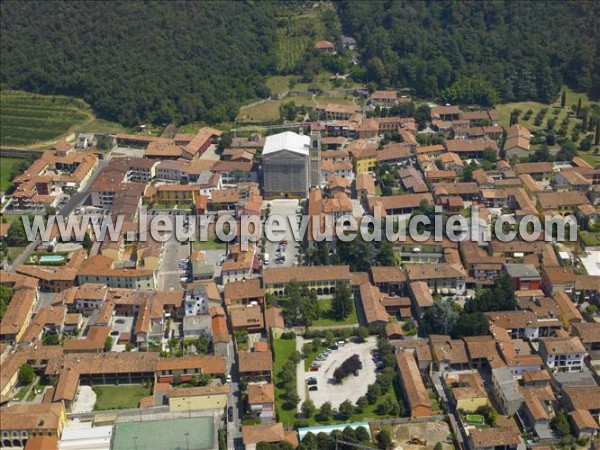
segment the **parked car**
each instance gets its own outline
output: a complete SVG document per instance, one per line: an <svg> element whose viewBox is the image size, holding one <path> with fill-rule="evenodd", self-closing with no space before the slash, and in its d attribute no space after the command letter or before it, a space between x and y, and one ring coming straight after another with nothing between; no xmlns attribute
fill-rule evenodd
<svg viewBox="0 0 600 450"><path fill-rule="evenodd" d="M328 348L331 350L338 350L339 348L340 347L336 344L334 344Z"/></svg>
<svg viewBox="0 0 600 450"><path fill-rule="evenodd" d="M315 366L311 366L309 370L312 372L315 372L319 370L319 367Z"/></svg>
<svg viewBox="0 0 600 450"><path fill-rule="evenodd" d="M310 386L318 385L317 384L317 380L308 380L307 384Z"/></svg>
<svg viewBox="0 0 600 450"><path fill-rule="evenodd" d="M233 407L231 406L229 406L227 416L228 414L228 420L229 422L233 422Z"/></svg>
<svg viewBox="0 0 600 450"><path fill-rule="evenodd" d="M318 386L314 385L312 386L311 386L307 389L310 391L316 391L318 390Z"/></svg>
<svg viewBox="0 0 600 450"><path fill-rule="evenodd" d="M230 373L229 375L228 373L226 381L227 383L231 383L232 382L232 378Z"/></svg>

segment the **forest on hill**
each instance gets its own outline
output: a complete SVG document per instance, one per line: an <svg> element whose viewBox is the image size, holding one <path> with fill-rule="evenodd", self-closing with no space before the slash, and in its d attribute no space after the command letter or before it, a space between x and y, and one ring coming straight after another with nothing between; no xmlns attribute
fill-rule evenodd
<svg viewBox="0 0 600 450"><path fill-rule="evenodd" d="M435 2L363 1L342 0L338 4L338 13L344 34L355 37L364 65L353 70L353 77L376 83L381 87L392 86L412 87L416 96L423 98L444 98L444 91L456 81L476 74L493 85L502 101L533 100L549 103L555 99L563 82L574 89L586 92L594 99L600 95L600 2L456 1Z"/></svg>
<svg viewBox="0 0 600 450"><path fill-rule="evenodd" d="M411 87L415 97L450 101L471 98L490 104L500 101L537 100L547 103L555 98L562 83L596 98L600 95L600 2L533 2L517 1L439 2L362 1L342 0L326 7L320 19L313 19L320 11L319 5L305 0L267 1L142 2L121 0L96 2L33 1L0 3L0 77L1 87L47 94L60 94L84 98L99 116L129 126L147 121L160 124L164 122L187 123L197 121L216 123L234 120L241 105L270 95L264 81L273 74L297 74L309 79L323 72L330 73L350 71L352 81L385 87ZM333 40L342 32L357 39L361 64L351 65L346 51L336 57L319 55L312 48L313 42L324 37ZM480 96L464 96L474 91Z"/></svg>
<svg viewBox="0 0 600 450"><path fill-rule="evenodd" d="M0 78L3 86L41 93L54 93L81 97L91 104L98 115L128 125L136 125L145 120L157 123L174 121L179 123L203 120L214 123L235 118L240 105L253 99L268 96L268 91L264 84L265 75L274 72L276 65L274 50L274 16L281 6L272 2L138 2L121 1L86 2L28 1L24 2L2 2L0 8L2 36L0 44Z"/></svg>

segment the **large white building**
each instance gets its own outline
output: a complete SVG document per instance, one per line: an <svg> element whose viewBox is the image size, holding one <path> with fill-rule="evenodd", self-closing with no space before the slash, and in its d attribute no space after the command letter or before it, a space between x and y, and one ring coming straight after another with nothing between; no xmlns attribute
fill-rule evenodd
<svg viewBox="0 0 600 450"><path fill-rule="evenodd" d="M267 137L262 153L263 175L264 194L266 198L280 197L289 198L307 198L311 184L311 136L303 135L288 131ZM312 148L317 153L320 148L320 139L316 136ZM318 173L321 168L316 168Z"/></svg>

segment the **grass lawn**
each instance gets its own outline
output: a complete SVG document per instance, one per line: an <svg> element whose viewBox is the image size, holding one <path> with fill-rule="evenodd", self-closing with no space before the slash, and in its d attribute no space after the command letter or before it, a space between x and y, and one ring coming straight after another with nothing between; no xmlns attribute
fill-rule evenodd
<svg viewBox="0 0 600 450"><path fill-rule="evenodd" d="M319 319L314 322L312 326L340 326L353 325L358 324L358 320L355 307L350 315L345 319L341 321L336 320L333 316L331 309L331 299L319 299L321 310L321 315Z"/></svg>
<svg viewBox="0 0 600 450"><path fill-rule="evenodd" d="M297 105L303 105L309 107L315 107L329 103L348 105L353 105L353 100L352 96L335 96L321 95L315 97L314 102L311 97L303 96L286 97L279 100L269 100L257 105L241 108L237 118L238 121L245 122L275 121L280 119L279 109L280 105L292 101ZM292 89L296 90L296 86ZM356 104L359 104L358 99Z"/></svg>
<svg viewBox="0 0 600 450"><path fill-rule="evenodd" d="M89 121L93 120L93 115L89 106L81 99L63 96L46 95L34 94L22 91L7 90L0 93L0 145L14 147L29 147L35 144L40 145L46 145L49 141L56 140L68 134Z"/></svg>
<svg viewBox="0 0 600 450"><path fill-rule="evenodd" d="M31 385L21 386L13 398L13 400L18 401L22 401L25 397Z"/></svg>
<svg viewBox="0 0 600 450"><path fill-rule="evenodd" d="M94 410L109 410L118 409L137 408L140 399L151 394L151 388L140 385L122 385L118 386L96 386L92 388L98 397L94 406Z"/></svg>
<svg viewBox="0 0 600 450"><path fill-rule="evenodd" d="M8 247L8 257L10 261L14 261L14 259L20 255L25 249L25 247Z"/></svg>
<svg viewBox="0 0 600 450"><path fill-rule="evenodd" d="M210 239L210 238L206 241L196 241L193 246L194 251L205 250L224 250L226 247L226 243L221 241L217 239Z"/></svg>
<svg viewBox="0 0 600 450"><path fill-rule="evenodd" d="M599 246L600 244L600 232L596 232L580 231L579 233L579 237L583 243L587 246Z"/></svg>
<svg viewBox="0 0 600 450"><path fill-rule="evenodd" d="M289 84L290 80L294 78L293 76L273 76L268 78L265 83L270 92L278 94L289 90Z"/></svg>
<svg viewBox="0 0 600 450"><path fill-rule="evenodd" d="M12 183L11 174L16 167L23 159L19 158L2 156L0 159L0 191L6 191L10 187Z"/></svg>
<svg viewBox="0 0 600 450"><path fill-rule="evenodd" d="M585 152L581 151L578 153L578 157L579 156L591 165L596 168L600 166L600 154L595 154L591 152Z"/></svg>
<svg viewBox="0 0 600 450"><path fill-rule="evenodd" d="M273 342L275 357L273 368L276 402L276 408L278 419L281 422L286 426L292 426L295 420L295 416L297 411L295 407L291 409L286 409L286 400L281 396L285 395L286 391L280 377L280 373L284 364L287 362L291 354L295 351L296 345L296 339L275 339Z"/></svg>
<svg viewBox="0 0 600 450"><path fill-rule="evenodd" d="M76 129L77 131L82 132L111 133L122 132L132 132L135 130L128 129L118 123L96 118L96 119L84 124Z"/></svg>
<svg viewBox="0 0 600 450"><path fill-rule="evenodd" d="M245 122L275 121L280 119L279 108L283 103L294 101L298 105L312 106L317 107L310 97L291 97L278 100L268 100L260 104L248 107L241 107L237 120Z"/></svg>
<svg viewBox="0 0 600 450"><path fill-rule="evenodd" d="M40 391L42 391L42 393L46 386L47 385L41 384L38 380L38 382L31 390L28 396L27 397L27 401L33 401L37 396L38 395L42 395L40 394L36 394L35 390Z"/></svg>

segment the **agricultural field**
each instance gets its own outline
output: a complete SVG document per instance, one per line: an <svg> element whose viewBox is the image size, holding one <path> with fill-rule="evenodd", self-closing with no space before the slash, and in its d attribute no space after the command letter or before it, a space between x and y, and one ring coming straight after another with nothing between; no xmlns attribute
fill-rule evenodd
<svg viewBox="0 0 600 450"><path fill-rule="evenodd" d="M579 156L595 168L600 167L600 154L596 154L589 152L579 152L578 156Z"/></svg>
<svg viewBox="0 0 600 450"><path fill-rule="evenodd" d="M28 93L21 91L1 91L0 96L0 145L14 147L31 147L35 144L47 144L47 141L59 139L83 124L92 120L93 116L89 107L83 100L79 99L61 96L50 96Z"/></svg>
<svg viewBox="0 0 600 450"><path fill-rule="evenodd" d="M298 62L302 60L307 51L320 39L325 35L326 30L321 17L322 11L326 8L318 8L317 10L295 15L282 19L285 24L276 30L276 39L277 69L284 72L293 68Z"/></svg>

